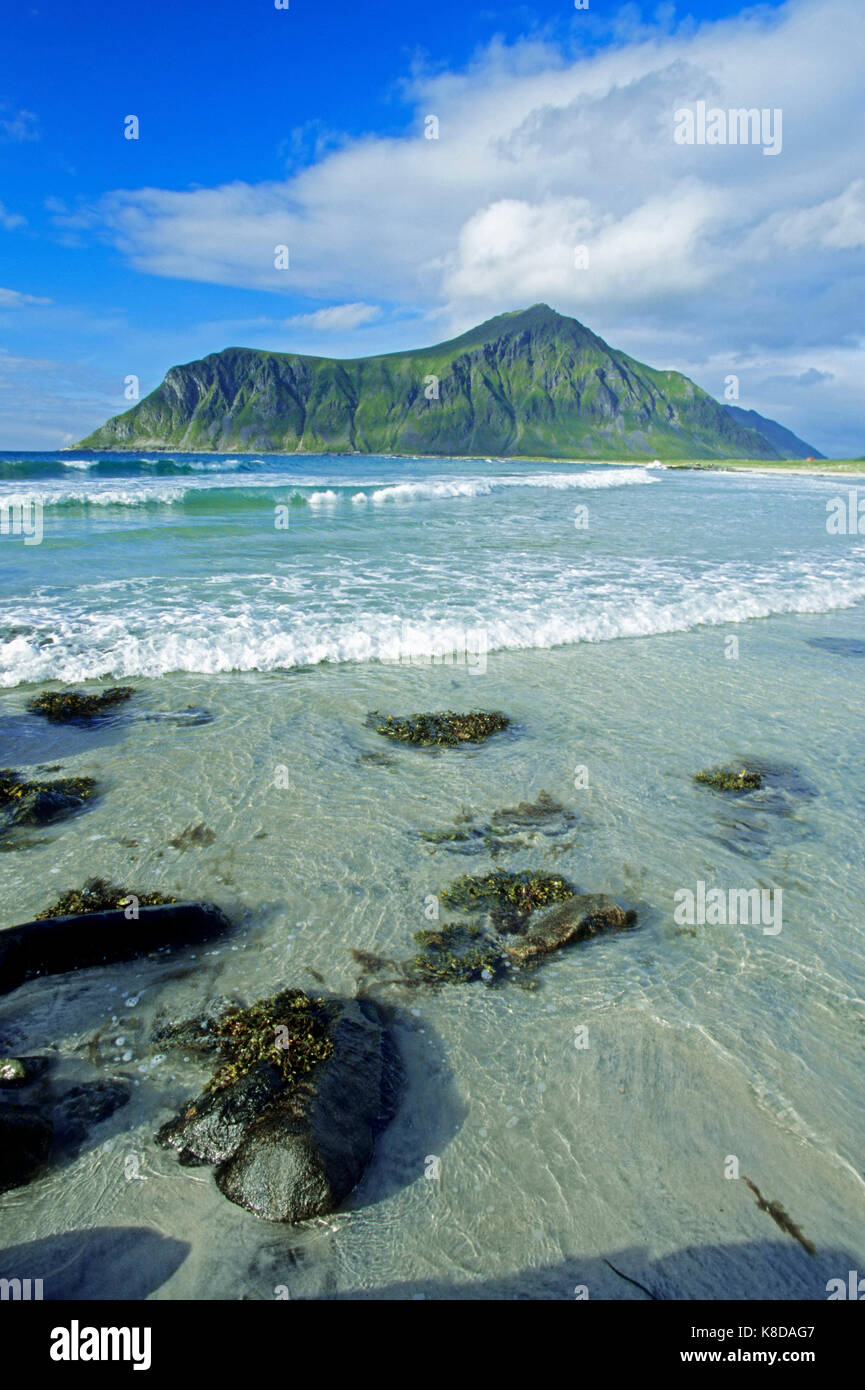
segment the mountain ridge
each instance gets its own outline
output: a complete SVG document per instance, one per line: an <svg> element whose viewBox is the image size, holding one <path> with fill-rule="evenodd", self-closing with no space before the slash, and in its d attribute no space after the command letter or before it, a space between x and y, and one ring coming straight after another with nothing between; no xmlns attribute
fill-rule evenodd
<svg viewBox="0 0 865 1390"><path fill-rule="evenodd" d="M770 420L775 439L746 424L680 372L652 368L610 346L579 321L540 304L496 316L450 340L428 347L366 357L340 359L255 348L229 347L169 370L160 386L126 412L111 419L73 447L82 449L312 454L335 453L564 459L751 458L818 457L818 452ZM802 446L803 454L784 454L778 447L786 439Z"/></svg>

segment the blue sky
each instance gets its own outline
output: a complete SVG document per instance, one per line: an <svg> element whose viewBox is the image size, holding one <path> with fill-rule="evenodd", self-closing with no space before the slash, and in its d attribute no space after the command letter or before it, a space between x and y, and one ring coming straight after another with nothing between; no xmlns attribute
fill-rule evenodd
<svg viewBox="0 0 865 1390"><path fill-rule="evenodd" d="M739 404L777 417L831 456L865 453L861 402L865 200L860 55L865 41L862 0L790 0L750 7L733 0L638 4L541 0L533 5L292 0L286 12L263 0L154 0L138 8L91 1L15 6L5 0L0 78L0 448L60 448L124 407L123 378L138 375L143 395L157 385L169 366L235 344L348 356L434 342L495 313L544 299L646 362L685 371L719 398L731 373L739 379ZM672 140L673 112L700 102L783 110L783 149L773 158L756 147L680 147ZM277 242L290 247L289 270L272 265ZM140 139L124 139L124 118L138 116ZM573 247L587 246L590 265L575 272ZM424 139L425 117L439 119L439 139Z"/></svg>

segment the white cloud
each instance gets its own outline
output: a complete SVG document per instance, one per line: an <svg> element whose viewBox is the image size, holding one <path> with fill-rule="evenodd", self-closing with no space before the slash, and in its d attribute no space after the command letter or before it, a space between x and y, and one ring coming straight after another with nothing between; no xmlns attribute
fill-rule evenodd
<svg viewBox="0 0 865 1390"><path fill-rule="evenodd" d="M31 295L11 289L0 287L0 308L17 308L29 306L43 306L51 304L51 299Z"/></svg>
<svg viewBox="0 0 865 1390"><path fill-rule="evenodd" d="M361 302L355 302L331 306L310 313L291 316L282 321L282 327L307 329L327 333L348 331L372 322L380 317L381 311L377 306Z"/></svg>
<svg viewBox="0 0 865 1390"><path fill-rule="evenodd" d="M838 196L815 205L776 219L778 242L790 248L820 247L838 249L851 249L865 246L865 179L860 178L851 182Z"/></svg>
<svg viewBox="0 0 865 1390"><path fill-rule="evenodd" d="M21 143L35 141L40 138L38 127L38 119L35 114L25 109L14 110L7 114L8 104L2 103L0 107L0 139L13 143Z"/></svg>
<svg viewBox="0 0 865 1390"><path fill-rule="evenodd" d="M26 218L19 214L10 212L1 201L0 203L0 226L5 230L15 230L20 227L26 225Z"/></svg>

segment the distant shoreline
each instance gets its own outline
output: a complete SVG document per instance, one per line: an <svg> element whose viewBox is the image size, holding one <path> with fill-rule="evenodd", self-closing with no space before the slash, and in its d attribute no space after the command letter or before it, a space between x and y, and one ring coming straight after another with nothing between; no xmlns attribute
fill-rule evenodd
<svg viewBox="0 0 865 1390"><path fill-rule="evenodd" d="M764 460L729 460L697 461L689 463L674 461L662 465L670 469L687 469L693 471L716 471L731 472L740 471L838 477L857 477L865 474L865 459L857 460L829 460L810 462L791 460L768 461Z"/></svg>
<svg viewBox="0 0 865 1390"><path fill-rule="evenodd" d="M743 471L821 476L845 476L856 477L865 474L865 458L857 460L826 460L810 462L795 459L781 460L699 459L695 460L566 458L543 456L426 455L325 452L248 450L233 448L223 450L201 449L190 450L142 445L108 450L97 450L68 446L53 452L62 453L87 453L99 456L140 452L146 454L237 455L245 457L261 454L270 457L307 459L328 457L354 459L378 457L399 461L413 461L460 460L501 464L512 463L530 463L624 467L642 466L695 471Z"/></svg>

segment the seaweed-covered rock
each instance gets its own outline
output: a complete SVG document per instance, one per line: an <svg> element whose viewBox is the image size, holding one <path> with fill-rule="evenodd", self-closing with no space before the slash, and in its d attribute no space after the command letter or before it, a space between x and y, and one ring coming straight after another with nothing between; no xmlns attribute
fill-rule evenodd
<svg viewBox="0 0 865 1390"><path fill-rule="evenodd" d="M538 909L569 898L573 893L573 887L563 877L529 872L495 871L489 874L476 876L463 875L439 894L441 903L451 910L476 911L489 911L498 928L505 931L519 930L531 914Z"/></svg>
<svg viewBox="0 0 865 1390"><path fill-rule="evenodd" d="M313 999L298 990L290 990L246 1009L228 1009L219 1026L221 1062L202 1095L158 1131L157 1143L178 1150L182 1164L216 1163L216 1183L226 1197L262 1219L293 1223L334 1210L358 1183L371 1157L376 1132L391 1116L394 1098L393 1056L381 1019L372 1006L355 1000Z"/></svg>
<svg viewBox="0 0 865 1390"><path fill-rule="evenodd" d="M114 706L127 700L135 693L135 687L115 686L98 693L88 694L78 691L45 692L31 700L27 707L30 712L44 717L53 722L88 721L105 714Z"/></svg>
<svg viewBox="0 0 865 1390"><path fill-rule="evenodd" d="M375 723L376 731L396 741L423 746L456 746L463 743L479 744L509 726L511 719L499 712L472 711L466 714L444 711L445 712L415 714L404 717L388 716L382 721Z"/></svg>
<svg viewBox="0 0 865 1390"><path fill-rule="evenodd" d="M503 947L474 924L458 922L415 933L414 939L421 948L417 955L403 964L402 969L408 979L427 984L466 982L482 979L486 982L491 982L500 976L504 967Z"/></svg>
<svg viewBox="0 0 865 1390"><path fill-rule="evenodd" d="M761 789L763 782L763 778L760 772L746 768L739 770L728 768L717 768L701 771L695 775L695 781L709 786L718 791L740 793Z"/></svg>
<svg viewBox="0 0 865 1390"><path fill-rule="evenodd" d="M232 924L222 911L211 903L179 902L113 911L88 910L80 914L39 919L0 931L0 994L10 991L34 976L62 973L92 966L128 960L160 949L197 944L229 930Z"/></svg>
<svg viewBox="0 0 865 1390"><path fill-rule="evenodd" d="M31 1180L43 1167L51 1150L53 1135L52 1124L38 1111L29 1107L0 1103L0 1193L19 1187Z"/></svg>
<svg viewBox="0 0 865 1390"><path fill-rule="evenodd" d="M27 1086L44 1075L50 1068L52 1064L52 1059L44 1056L24 1056L15 1058L11 1057L0 1058L0 1085L11 1087Z"/></svg>
<svg viewBox="0 0 865 1390"><path fill-rule="evenodd" d="M220 1030L223 1017L228 1011L242 1007L236 1001L223 995L212 1000L197 1014L190 1018L178 1020L158 1016L151 1032L151 1039L162 1052L191 1052L201 1055L209 1055L222 1051L223 1041Z"/></svg>
<svg viewBox="0 0 865 1390"><path fill-rule="evenodd" d="M45 782L26 780L10 768L0 770L0 831L19 825L43 825L73 813L81 808L93 795L97 783L90 777L71 777Z"/></svg>
<svg viewBox="0 0 865 1390"><path fill-rule="evenodd" d="M112 885L106 880L94 877L86 881L81 889L74 889L61 896L53 905L36 915L35 921L77 914L87 914L127 908L133 901L140 907L155 906L174 903L176 899L157 893L133 894L128 890Z"/></svg>
<svg viewBox="0 0 865 1390"><path fill-rule="evenodd" d="M541 915L525 933L506 947L507 957L522 964L548 954L571 943L581 942L602 934L621 931L634 927L638 917L634 910L625 910L604 895L576 895Z"/></svg>
<svg viewBox="0 0 865 1390"><path fill-rule="evenodd" d="M517 806L503 808L494 812L488 822L475 817L463 810L450 827L420 832L420 838L427 843L461 855L489 853L495 858L500 854L545 847L549 853L555 852L549 842L573 830L578 815L559 803L543 789L535 802L522 801Z"/></svg>

